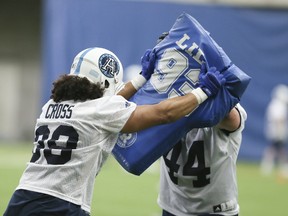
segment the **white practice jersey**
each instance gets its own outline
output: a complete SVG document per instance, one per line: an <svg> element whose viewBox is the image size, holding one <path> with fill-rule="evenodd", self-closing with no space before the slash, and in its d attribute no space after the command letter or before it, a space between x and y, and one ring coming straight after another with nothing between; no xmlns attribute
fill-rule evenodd
<svg viewBox="0 0 288 216"><path fill-rule="evenodd" d="M84 102L67 101L59 103L50 100L43 106L41 115L37 120L35 131L35 137L33 155L23 174L17 189L23 189L48 194L81 206L85 211L90 212L90 209L95 178L116 143L118 134L125 124L136 107L136 104L129 102L120 96L110 96Z"/></svg>
<svg viewBox="0 0 288 216"><path fill-rule="evenodd" d="M194 216L203 213L208 213L226 215L234 215L239 212L237 183L236 174L236 162L242 138L241 132L244 128L244 123L247 117L245 110L239 105L238 109L241 115L241 126L234 132L228 134L216 127L208 128L193 129L187 133L186 137L180 142L170 151L161 158L160 191L158 198L158 203L161 208L169 212L178 216Z"/></svg>

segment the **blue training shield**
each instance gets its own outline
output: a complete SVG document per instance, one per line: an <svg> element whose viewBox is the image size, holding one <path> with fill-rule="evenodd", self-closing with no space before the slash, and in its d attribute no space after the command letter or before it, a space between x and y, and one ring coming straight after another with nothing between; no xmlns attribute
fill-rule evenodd
<svg viewBox="0 0 288 216"><path fill-rule="evenodd" d="M157 58L154 73L151 78L130 100L138 105L159 103L161 101L173 97L183 95L198 87L198 78L200 71L201 64L205 62L207 67L215 67L223 74L227 81L226 83L215 97L208 99L189 115L173 123L157 126L136 133L124 134L120 134L117 143L112 152L116 159L126 171L136 175L140 175L154 162L173 147L187 132L193 128L209 127L217 124L240 100L249 83L251 78L231 62L229 58L220 46L214 41L206 30L189 14L184 13L179 16L166 37L158 44L154 48Z"/></svg>

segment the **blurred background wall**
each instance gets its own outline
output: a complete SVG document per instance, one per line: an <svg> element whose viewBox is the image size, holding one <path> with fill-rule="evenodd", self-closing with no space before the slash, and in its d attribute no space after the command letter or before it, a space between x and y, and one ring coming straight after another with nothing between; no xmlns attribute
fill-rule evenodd
<svg viewBox="0 0 288 216"><path fill-rule="evenodd" d="M41 1L37 0L27 0L23 1L9 0L2 0L0 8L0 89L0 99L1 103L0 108L0 140L32 140L35 120L39 112L40 91L41 61L41 11Z"/></svg>
<svg viewBox="0 0 288 216"><path fill-rule="evenodd" d="M179 15L184 11L196 18L224 50L235 64L252 77L252 81L241 101L248 114L248 119L239 158L247 160L259 160L263 150L267 144L263 134L264 120L264 113L270 98L270 92L275 85L279 83L288 84L288 0L235 0L231 2L226 0L213 0L207 1L201 0L161 0L157 1L125 0L37 0L15 1L11 0L5 2L0 9L0 40L1 104L0 140L32 140L35 121L40 112L40 108L49 97L52 82L61 74L69 72L72 59L80 50L93 46L104 47L113 51L121 60L126 71L133 65L138 65L141 57L146 49L153 48L158 37L162 32L170 29Z"/></svg>

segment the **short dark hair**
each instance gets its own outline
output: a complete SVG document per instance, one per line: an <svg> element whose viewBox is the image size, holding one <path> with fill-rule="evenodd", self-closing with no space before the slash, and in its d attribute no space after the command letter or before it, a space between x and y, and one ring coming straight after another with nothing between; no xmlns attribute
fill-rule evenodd
<svg viewBox="0 0 288 216"><path fill-rule="evenodd" d="M60 76L53 84L52 94L49 99L53 99L56 102L60 102L68 100L80 101L84 101L89 100L100 98L102 97L104 92L104 88L101 87L99 82L96 84L91 82L85 77L80 77L78 76L65 74L65 75Z"/></svg>

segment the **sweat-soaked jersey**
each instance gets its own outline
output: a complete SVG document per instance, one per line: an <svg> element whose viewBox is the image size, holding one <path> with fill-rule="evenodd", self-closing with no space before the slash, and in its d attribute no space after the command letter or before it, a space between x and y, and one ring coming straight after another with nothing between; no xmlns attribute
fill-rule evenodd
<svg viewBox="0 0 288 216"><path fill-rule="evenodd" d="M113 148L117 140L118 134L125 124L136 107L136 104L129 102L120 96L110 96L84 102L65 101L60 103L56 103L51 99L43 106L41 115L37 120L35 131L35 136L33 154L32 158L22 176L18 188L48 194L81 206L85 211L90 212L94 182L94 179Z"/></svg>
<svg viewBox="0 0 288 216"><path fill-rule="evenodd" d="M204 213L208 213L226 215L235 215L239 213L238 196L236 173L236 162L242 139L242 132L247 115L244 109L238 104L238 110L241 116L241 125L237 130L229 134L215 126L210 128L196 128L187 133L186 137L181 141L170 151L161 158L160 191L158 198L158 203L161 208L177 216L195 216Z"/></svg>

